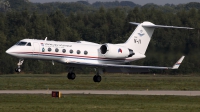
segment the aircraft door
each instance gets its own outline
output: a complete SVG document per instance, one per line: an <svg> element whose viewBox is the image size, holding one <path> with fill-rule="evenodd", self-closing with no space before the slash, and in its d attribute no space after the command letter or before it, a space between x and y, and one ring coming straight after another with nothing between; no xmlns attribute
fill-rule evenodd
<svg viewBox="0 0 200 112"><path fill-rule="evenodd" d="M33 55L36 55L37 57L39 50L40 52L40 47L38 43L34 43Z"/></svg>

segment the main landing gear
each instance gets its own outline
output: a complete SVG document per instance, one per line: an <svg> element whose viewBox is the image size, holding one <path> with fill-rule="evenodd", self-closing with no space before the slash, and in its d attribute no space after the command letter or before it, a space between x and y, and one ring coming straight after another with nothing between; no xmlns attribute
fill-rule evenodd
<svg viewBox="0 0 200 112"><path fill-rule="evenodd" d="M76 77L75 73L71 72L69 72L67 76L68 78L69 79L74 80Z"/></svg>
<svg viewBox="0 0 200 112"><path fill-rule="evenodd" d="M96 75L93 77L93 81L96 82L101 82L101 76L99 75L103 74L103 70L99 68L98 67ZM96 70L96 69L95 68L95 70Z"/></svg>
<svg viewBox="0 0 200 112"><path fill-rule="evenodd" d="M23 64L24 60L25 59L19 59L19 61L17 65L17 69L16 67L15 72L16 72L20 73L21 71L21 65Z"/></svg>
<svg viewBox="0 0 200 112"><path fill-rule="evenodd" d="M68 79L73 80L76 78L76 74L72 71L74 71L74 67L71 68L70 66L69 70L68 75L67 74Z"/></svg>
<svg viewBox="0 0 200 112"><path fill-rule="evenodd" d="M101 82L101 76L100 75L96 75L93 77L93 81L96 82Z"/></svg>
<svg viewBox="0 0 200 112"><path fill-rule="evenodd" d="M99 68L96 70L95 68L95 71L97 71L96 75L94 75L93 80L95 82L101 82L101 78L102 79L100 75L103 74L103 70ZM74 71L74 67L70 67L69 70L67 77L68 79L73 80L76 78L76 74L72 71Z"/></svg>

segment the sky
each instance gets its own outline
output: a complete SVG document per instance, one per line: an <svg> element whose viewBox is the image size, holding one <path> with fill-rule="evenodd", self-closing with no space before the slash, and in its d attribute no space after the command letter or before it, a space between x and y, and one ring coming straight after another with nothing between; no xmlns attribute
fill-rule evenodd
<svg viewBox="0 0 200 112"><path fill-rule="evenodd" d="M173 4L177 5L178 4L182 4L192 2L199 2L200 4L200 0L117 0L120 1L131 1L137 4L142 5L149 3L155 3L153 4L163 5L169 3L169 4ZM88 1L89 3L93 3L97 1L105 2L110 1L117 1L115 0L28 0L31 2L43 3L48 2L58 2L56 1L63 2L68 2L83 1Z"/></svg>

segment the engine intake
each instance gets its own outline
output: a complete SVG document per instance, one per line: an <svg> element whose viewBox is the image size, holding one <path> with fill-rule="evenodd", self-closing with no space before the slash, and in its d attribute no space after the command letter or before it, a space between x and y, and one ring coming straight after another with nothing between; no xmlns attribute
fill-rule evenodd
<svg viewBox="0 0 200 112"><path fill-rule="evenodd" d="M102 45L100 48L101 54L105 54L108 50L106 45Z"/></svg>

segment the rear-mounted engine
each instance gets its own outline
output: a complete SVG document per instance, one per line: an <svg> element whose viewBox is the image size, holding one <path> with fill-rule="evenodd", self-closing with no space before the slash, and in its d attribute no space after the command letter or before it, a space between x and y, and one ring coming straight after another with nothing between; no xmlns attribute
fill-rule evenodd
<svg viewBox="0 0 200 112"><path fill-rule="evenodd" d="M133 50L127 48L122 46L110 44L105 44L101 46L100 49L100 53L104 56L102 57L111 58L125 58L132 57L135 53L134 54Z"/></svg>

